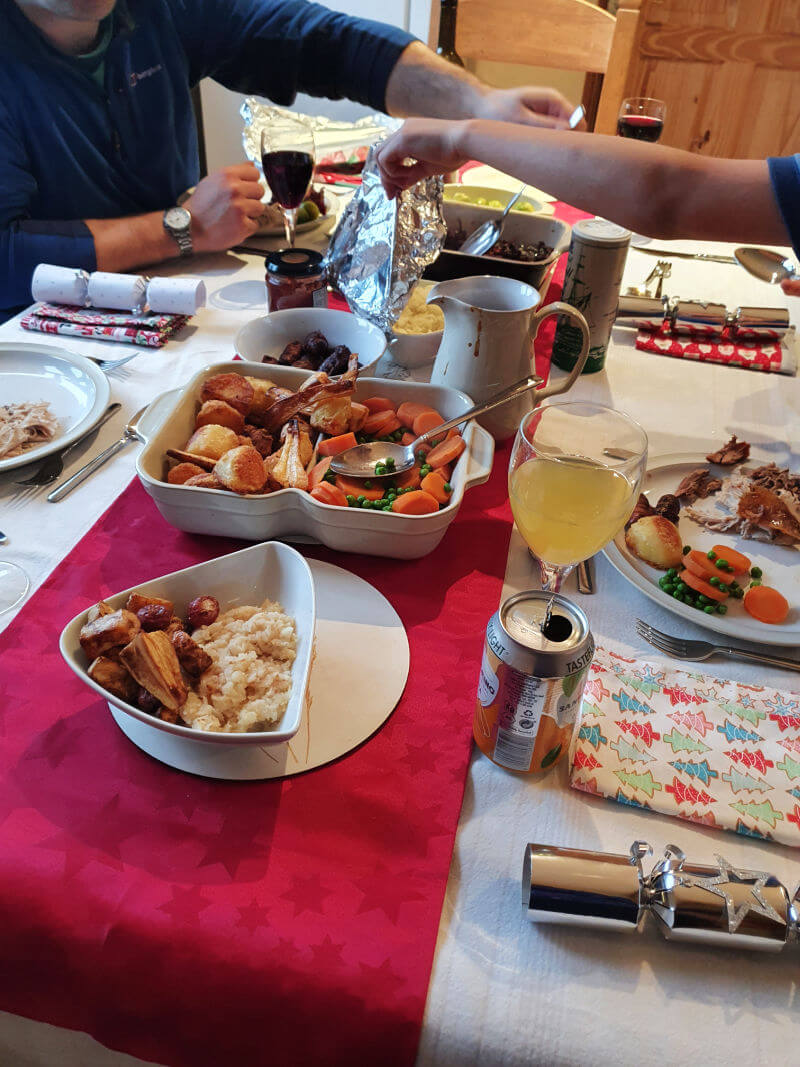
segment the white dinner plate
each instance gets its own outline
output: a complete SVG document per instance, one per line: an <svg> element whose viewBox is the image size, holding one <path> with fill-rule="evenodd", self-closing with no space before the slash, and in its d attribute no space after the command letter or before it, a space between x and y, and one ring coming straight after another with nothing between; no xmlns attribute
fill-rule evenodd
<svg viewBox="0 0 800 1067"><path fill-rule="evenodd" d="M403 624L391 604L369 583L342 568L309 558L316 599L315 639L306 710L297 733L288 741L278 745L216 745L152 729L108 703L111 714L124 734L147 754L176 769L206 777L231 780L260 780L294 775L324 765L358 747L384 724L402 696L409 670L409 644Z"/></svg>
<svg viewBox="0 0 800 1067"><path fill-rule="evenodd" d="M716 544L726 544L744 554L763 571L763 583L779 590L791 604L789 614L783 625L762 624L746 613L741 600L727 599L727 615L710 615L675 600L659 589L658 582L663 573L634 556L626 546L623 531L605 548L604 553L614 567L629 581L659 605L690 621L730 638L778 646L795 646L800 644L800 551L792 547L745 539L729 534L715 532L692 521L682 506L678 525L683 543L704 551ZM657 457L649 465L642 489L653 505L662 494L672 493L686 474L699 467L709 466L721 479L735 468L710 466L702 455L682 453Z"/></svg>
<svg viewBox="0 0 800 1067"><path fill-rule="evenodd" d="M65 448L98 422L109 402L110 388L107 378L97 365L83 357L56 346L8 342L0 344L0 404L46 401L59 421L59 429L52 439L11 458L0 459L0 473L23 466Z"/></svg>
<svg viewBox="0 0 800 1067"><path fill-rule="evenodd" d="M323 194L326 207L326 213L317 217L316 219L301 223L296 226L296 233L300 234L311 231L316 230L335 219L338 211L339 199L336 194L323 187ZM263 226L256 231L256 236L285 236L285 230L282 220L279 225Z"/></svg>

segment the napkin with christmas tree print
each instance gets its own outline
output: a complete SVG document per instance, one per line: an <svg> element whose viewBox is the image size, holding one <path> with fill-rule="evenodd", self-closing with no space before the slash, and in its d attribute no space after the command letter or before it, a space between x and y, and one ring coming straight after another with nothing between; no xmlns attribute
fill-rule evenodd
<svg viewBox="0 0 800 1067"><path fill-rule="evenodd" d="M583 697L582 716L574 737L571 758L571 785L576 789L708 826L800 848L800 694L759 686L751 686L626 657L598 647Z"/></svg>

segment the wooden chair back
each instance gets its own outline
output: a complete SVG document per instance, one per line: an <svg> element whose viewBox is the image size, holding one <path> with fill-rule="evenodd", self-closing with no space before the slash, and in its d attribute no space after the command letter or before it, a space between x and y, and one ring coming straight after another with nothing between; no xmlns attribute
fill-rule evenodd
<svg viewBox="0 0 800 1067"><path fill-rule="evenodd" d="M529 66L581 71L590 75L603 75L602 90L597 92L599 78L590 79L594 100L583 100L591 116L600 107L617 115L635 34L640 0L620 0L616 17L586 0L458 0L456 31L456 50L464 61L484 60ZM440 6L438 0L431 0L429 44L435 49L438 36Z"/></svg>

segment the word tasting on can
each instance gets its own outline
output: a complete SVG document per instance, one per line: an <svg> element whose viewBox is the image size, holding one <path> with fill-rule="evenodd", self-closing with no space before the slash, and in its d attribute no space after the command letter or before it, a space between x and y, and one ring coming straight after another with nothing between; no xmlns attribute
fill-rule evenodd
<svg viewBox="0 0 800 1067"><path fill-rule="evenodd" d="M509 598L488 622L481 667L473 728L474 737L480 749L496 764L509 770L527 773L542 773L554 766L568 750L578 716L583 691L594 652L594 642L584 612L561 594L554 595L549 622L545 623L551 593L528 591Z"/></svg>

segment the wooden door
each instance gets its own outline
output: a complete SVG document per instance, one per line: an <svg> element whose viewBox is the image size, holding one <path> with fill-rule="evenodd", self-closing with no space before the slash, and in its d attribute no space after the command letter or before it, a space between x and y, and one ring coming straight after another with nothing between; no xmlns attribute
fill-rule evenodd
<svg viewBox="0 0 800 1067"><path fill-rule="evenodd" d="M668 107L662 143L715 156L757 158L800 151L800 4L797 0L643 0L632 57L625 80L625 96L643 95L663 99ZM598 118L598 132L613 133L615 116L602 112Z"/></svg>

